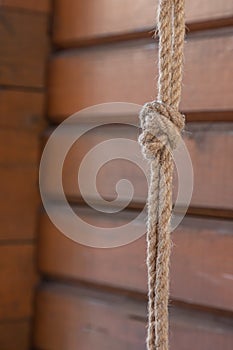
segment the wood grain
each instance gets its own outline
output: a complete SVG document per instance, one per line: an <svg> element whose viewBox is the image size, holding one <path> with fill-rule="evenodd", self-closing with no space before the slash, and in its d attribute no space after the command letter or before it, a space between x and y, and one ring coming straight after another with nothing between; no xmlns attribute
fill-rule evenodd
<svg viewBox="0 0 233 350"><path fill-rule="evenodd" d="M155 81L157 74L155 62L157 55L157 50L154 43L150 40L133 42L77 50L57 55L51 60L49 83L49 113L51 120L59 122L68 116L86 107L105 102L118 101L141 104L156 97L156 85ZM185 47L185 58L184 77L181 109L186 112L225 111L233 109L232 98L233 81L229 72L233 70L232 49L233 41L232 28L224 31L213 31L202 36L194 35L187 43Z"/></svg>
<svg viewBox="0 0 233 350"><path fill-rule="evenodd" d="M133 184L134 192L131 206L137 205L141 206L145 204L147 193L147 183L145 175L141 169L136 165L141 154L139 147L136 143L135 148L130 156L130 160L120 159L115 159L114 154L118 154L120 147L121 139L137 141L138 136L140 132L136 127L132 127L125 125L115 124L92 129L93 130L83 136L73 144L65 160L63 167L63 187L68 197L73 200L80 199L81 195L77 179L81 162L90 150L105 141L113 139L120 139L119 143L108 145L108 156L113 154L112 161L106 163L105 158L106 154L101 154L102 165L96 177L94 176L96 151L89 160L85 159L85 163L89 172L89 176L85 178L82 187L85 197L95 201L98 200L97 195L93 195L92 187L87 184L92 183L96 183L97 189L102 197L108 200L112 200L116 198L116 185L119 180L123 179L127 179ZM233 209L232 199L233 195L232 181L233 165L230 161L232 152L233 144L232 130L233 124L227 123L207 123L197 124L193 123L187 125L184 137L187 146L191 157L194 174L194 185L191 206L195 207L206 208ZM55 164L64 146L71 136L74 131L74 127L72 126L65 129L59 135L48 156L45 180L46 185L52 196L58 199L59 195L57 188L57 176L58 170ZM125 158L125 151L121 150L120 158ZM126 197L121 199L126 202Z"/></svg>
<svg viewBox="0 0 233 350"><path fill-rule="evenodd" d="M29 349L30 347L30 326L29 321L17 321L9 322L9 321L5 323L0 322L0 348L6 350L18 350Z"/></svg>
<svg viewBox="0 0 233 350"><path fill-rule="evenodd" d="M33 303L33 289L36 283L36 275L34 269L34 255L35 247L31 244L25 244L9 245L0 245L0 278L2 282L0 289L0 320L16 320L29 317L32 315Z"/></svg>
<svg viewBox="0 0 233 350"><path fill-rule="evenodd" d="M180 226L173 234L174 243L171 266L171 298L185 302L222 309L233 310L231 295L233 290L232 273L232 258L233 240L232 231L233 227L232 222L218 220L202 219L187 217ZM98 249L80 245L62 235L45 214L41 218L39 244L39 263L40 271L45 275L84 281L91 283L138 292L145 294L147 289L146 260L146 247L145 236L130 244L118 248L104 249ZM111 234L111 227L116 227L131 222L138 213L132 212L123 212L116 217L109 214L97 214L92 210L77 208L78 215L84 220L97 227L109 227L109 234ZM145 222L137 221L131 226L131 230L127 231L129 235L134 231L134 225L140 225L142 233L145 232ZM62 208L56 206L57 213L62 216ZM76 234L79 238L78 227Z"/></svg>
<svg viewBox="0 0 233 350"><path fill-rule="evenodd" d="M108 36L112 40L117 36L121 36L133 33L138 36L142 32L152 31L155 27L156 21L157 1L149 0L146 3L142 0L135 1L131 0L118 0L117 2L109 0L100 0L96 2L89 0L82 2L74 0L70 0L68 6L66 0L56 0L54 11L55 15L53 31L54 35L54 42L61 47L74 46L91 39L103 39ZM186 18L189 28L198 27L204 28L211 25L215 27L233 23L233 6L231 0L226 0L223 2L216 0L193 1L189 0L186 3Z"/></svg>
<svg viewBox="0 0 233 350"><path fill-rule="evenodd" d="M45 61L48 54L47 17L45 14L15 11L4 8L1 10L0 23L0 38L1 42L0 55L0 84L7 86L33 87L38 88L43 88L45 83Z"/></svg>
<svg viewBox="0 0 233 350"><path fill-rule="evenodd" d="M56 286L46 287L39 291L37 301L37 312L34 342L35 346L40 349L63 350L67 349L72 350L77 349L88 350L94 347L96 350L105 350L109 349L118 350L119 346L123 350L140 350L145 349L146 315L146 305L144 303L127 298L120 298L99 293L94 293L84 290L55 285ZM200 349L198 350L218 350L222 348L226 350L230 350L231 348L233 337L231 320L205 313L201 313L188 310L180 310L176 308L171 310L170 326L171 330L170 341L172 350Z"/></svg>
<svg viewBox="0 0 233 350"><path fill-rule="evenodd" d="M1 194L0 199L0 218L1 224L0 241L13 241L35 239L37 224L37 208L39 204L38 181L38 169L35 161L35 165L27 166L15 165L0 167L0 176L1 180L0 185L0 190Z"/></svg>
<svg viewBox="0 0 233 350"><path fill-rule="evenodd" d="M0 113L1 117L0 122L0 127L2 128L11 127L9 128L26 129L38 131L41 130L45 123L42 118L44 113L45 97L44 93L25 91L0 89Z"/></svg>

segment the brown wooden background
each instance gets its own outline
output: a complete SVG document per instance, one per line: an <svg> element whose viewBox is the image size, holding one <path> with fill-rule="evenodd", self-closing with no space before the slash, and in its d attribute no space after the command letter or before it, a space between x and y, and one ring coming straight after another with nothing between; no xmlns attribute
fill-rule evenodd
<svg viewBox="0 0 233 350"><path fill-rule="evenodd" d="M0 350L28 349L30 341L29 323L34 309L32 347L40 350L145 349L146 319L146 292L145 237L129 245L114 249L94 249L74 243L59 232L42 210L38 213L37 175L41 129L44 143L51 131L71 114L85 107L104 102L122 101L141 104L155 97L157 43L151 39L155 15L155 0L133 0L55 0L51 12L47 1L4 0L1 4L0 36L4 41L0 48L1 158L1 206L2 224L0 262L1 285L0 294ZM220 350L231 350L233 346L233 255L233 207L232 164L233 134L233 5L232 0L219 1L215 0L186 0L187 31L182 102L181 109L187 116L185 140L191 155L194 169L194 192L188 214L173 236L174 244L171 268L171 281L170 336L171 350ZM99 128L96 132L89 133L73 147L66 160L63 173L64 189L74 208L88 221L108 227L127 222L139 212L146 199L145 178L129 163L121 161L103 170L98 181L99 192L106 198L112 199L114 195L114 184L126 174L135 185L135 197L129 208L117 216L103 216L85 206L76 187L76 172L82 157L93 145L117 135L136 140L138 130L120 125ZM35 248L35 235L38 230L38 236L36 268L40 275L39 287L34 288L37 279L34 266ZM45 108L44 93L45 80L47 84L47 128L42 120ZM53 153L48 166L48 182L53 179ZM63 212L55 193L54 209ZM135 120L136 116L127 117L123 112L120 118L127 121ZM48 33L52 43L52 53L48 53ZM49 62L45 77L45 60L49 55ZM115 117L109 115L109 122Z"/></svg>
<svg viewBox="0 0 233 350"><path fill-rule="evenodd" d="M43 120L45 111L45 80L46 76L45 65L48 55L48 43L49 1L45 0L38 1L16 0L0 0L0 153L1 157L0 170L0 220L1 224L0 237L0 350L19 350L29 349L31 345L32 320L34 307L34 293L37 279L35 269L35 240L37 231L38 209L39 200L37 179L38 175L39 145L39 136L44 126Z"/></svg>

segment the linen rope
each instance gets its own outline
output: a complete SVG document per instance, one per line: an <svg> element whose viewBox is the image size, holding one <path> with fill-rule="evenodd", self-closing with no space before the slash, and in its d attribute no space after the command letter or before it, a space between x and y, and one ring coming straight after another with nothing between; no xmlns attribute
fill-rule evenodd
<svg viewBox="0 0 233 350"><path fill-rule="evenodd" d="M168 312L169 290L169 270L171 246L170 227L170 222L172 210L172 188L173 166L172 152L178 144L185 122L184 116L178 112L181 94L184 37L185 33L184 10L184 0L160 0L158 14L159 56L159 72L157 101L146 103L143 107L140 114L142 132L139 138L143 154L150 164L150 180L148 197L147 246L148 290L148 323L147 350L168 350L169 346L168 337L169 327Z"/></svg>

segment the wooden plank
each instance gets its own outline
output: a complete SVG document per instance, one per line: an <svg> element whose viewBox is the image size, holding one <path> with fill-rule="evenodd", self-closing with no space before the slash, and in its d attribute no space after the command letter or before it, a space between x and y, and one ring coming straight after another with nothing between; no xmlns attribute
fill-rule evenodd
<svg viewBox="0 0 233 350"><path fill-rule="evenodd" d="M38 186L38 170L39 148L39 140L37 134L28 130L8 128L0 128L0 178L1 176L0 190L1 194L0 199L0 213L1 227L0 240L6 241L24 239L35 239L36 223L37 207L39 203Z"/></svg>
<svg viewBox="0 0 233 350"><path fill-rule="evenodd" d="M39 155L39 142L38 137L36 134L26 130L6 129L1 128L0 131L0 166L19 165L23 166L24 165L36 165Z"/></svg>
<svg viewBox="0 0 233 350"><path fill-rule="evenodd" d="M33 289L36 283L36 277L34 269L34 246L31 244L18 244L14 245L0 245L0 278L2 282L0 289L0 321L7 320L16 320L21 318L27 318L32 315L33 301Z"/></svg>
<svg viewBox="0 0 233 350"><path fill-rule="evenodd" d="M30 326L29 321L14 321L12 322L0 323L0 348L6 350L26 350L30 348Z"/></svg>
<svg viewBox="0 0 233 350"><path fill-rule="evenodd" d="M217 0L203 0L205 1L199 0L194 2L191 0L187 0L186 3L186 16L188 20L192 23L196 23L198 22L202 23L214 20L220 20L224 18L227 18L232 19L233 13L233 6L232 2L227 0L222 3L221 3Z"/></svg>
<svg viewBox="0 0 233 350"><path fill-rule="evenodd" d="M146 4L143 0L138 0L136 4L133 0L117 0L119 1L100 0L96 2L89 0L82 2L74 0L69 0L69 7L65 0L56 0L54 12L55 13L54 26L53 30L55 43L60 46L74 46L81 42L95 38L99 38L119 36L126 35L132 33L136 35L141 32L155 29L157 1L148 0ZM216 26L233 23L233 5L231 0L226 0L223 2L216 0L200 0L196 1L188 0L186 3L186 20L191 29L195 23L195 27L205 27L208 25Z"/></svg>
<svg viewBox="0 0 233 350"><path fill-rule="evenodd" d="M37 13L14 11L5 8L1 10L0 33L1 46L0 51L0 85L27 87L43 88L45 84L45 62L48 52L47 15Z"/></svg>
<svg viewBox="0 0 233 350"><path fill-rule="evenodd" d="M211 349L221 349L223 345L227 349L231 349L232 339L233 334L232 329L233 325L232 318L226 319L213 315L204 314L200 313L200 314L193 312L179 312L174 311L174 318L175 319L171 318L171 339L172 349L182 350L191 349L198 349L202 350Z"/></svg>
<svg viewBox="0 0 233 350"><path fill-rule="evenodd" d="M233 209L233 205L232 201L233 195L232 181L233 163L228 160L232 158L233 139L232 134L233 128L233 124L227 123L208 123L197 124L193 123L187 125L184 137L191 156L194 173L194 186L191 204L194 207L202 207L220 209ZM104 141L116 138L121 138L129 140L137 140L139 131L136 127L115 124L111 126L104 126L94 129L74 143L67 156L63 168L63 187L67 196L73 200L77 200L81 197L77 179L79 168L84 156L97 145ZM137 161L132 153L132 162L121 159L116 159L102 166L96 179L89 176L86 183L95 181L99 192L104 198L111 200L115 199L116 195L116 185L118 181L124 178L128 179L132 184L134 188L134 193L131 205L144 205L147 194L147 182L145 176L138 166L132 163ZM66 128L64 133L60 133L59 142L55 144L48 159L46 180L47 186L54 197L58 198L56 176L57 170L54 164L63 146L69 138L73 129ZM91 187L85 186L85 196L93 200L97 200L92 191ZM89 158L85 163L93 174L93 159ZM109 146L109 154L115 154L117 146Z"/></svg>
<svg viewBox="0 0 233 350"><path fill-rule="evenodd" d="M191 206L198 207L202 207L228 209L233 209L233 204L231 199L233 192L232 186L229 185L229 176L233 169L233 164L228 166L229 163L230 151L233 142L232 131L233 124L212 124L196 124L188 125L186 129L187 131L185 139L191 158L194 172L194 183L193 194L191 202ZM216 155L220 152L218 157L218 161L216 161ZM224 154L223 158L220 154Z"/></svg>
<svg viewBox="0 0 233 350"><path fill-rule="evenodd" d="M39 204L38 183L38 169L36 165L32 166L16 166L0 167L0 176L1 180L0 185L0 220L1 224L0 241L19 240L35 239L36 229L37 209Z"/></svg>
<svg viewBox="0 0 233 350"><path fill-rule="evenodd" d="M45 97L43 93L37 92L24 91L14 90L5 90L1 89L0 92L0 113L1 117L0 122L0 127L2 128L8 127L20 129L41 130L44 123L42 119L44 112Z"/></svg>
<svg viewBox="0 0 233 350"><path fill-rule="evenodd" d="M155 78L157 74L155 62L157 50L153 41L143 41L127 43L77 50L55 56L51 62L49 84L49 113L52 120L59 122L68 116L86 107L105 102L119 101L142 104L153 99L156 95L156 90ZM193 35L186 45L185 50L184 87L182 97L181 109L186 112L215 111L225 111L233 109L232 98L233 81L229 72L233 70L233 63L231 49L233 42L232 29L208 32L201 36Z"/></svg>
<svg viewBox="0 0 233 350"><path fill-rule="evenodd" d="M50 11L50 0L39 0L41 1L33 0L29 0L31 1L25 0L0 0L0 7L9 7L15 9L15 8L19 9L28 10L35 12L41 12L45 13Z"/></svg>
<svg viewBox="0 0 233 350"><path fill-rule="evenodd" d="M67 349L72 350L77 349L88 350L94 347L97 350L117 349L128 350L141 350L146 348L145 342L146 330L146 306L144 302L135 301L126 297L117 297L99 293L91 293L85 290L55 285L43 289L39 291L37 301L37 307L34 342L35 346L39 349L64 350ZM210 314L188 310L180 310L176 308L171 310L171 335L170 337L171 349L176 350L196 349L205 350L217 350L221 349L230 350L232 345L233 337L233 330L232 320L214 316Z"/></svg>
<svg viewBox="0 0 233 350"><path fill-rule="evenodd" d="M233 305L231 296L233 291L232 272L233 226L232 222L209 219L202 219L187 217L173 234L174 247L173 248L171 268L171 298L194 304L203 305L215 308L233 310ZM147 291L146 256L145 236L128 245L117 248L105 249L92 248L75 243L61 234L44 213L41 218L39 244L39 266L42 274L75 280L80 280L101 285L144 293ZM77 208L79 215L84 220L97 227L114 227L131 222L137 213L123 212L116 217L98 214L92 210ZM136 221L135 225L141 225L143 231L145 223ZM55 207L58 213L62 215L62 208ZM133 233L127 230L128 234ZM134 226L130 229L134 231Z"/></svg>

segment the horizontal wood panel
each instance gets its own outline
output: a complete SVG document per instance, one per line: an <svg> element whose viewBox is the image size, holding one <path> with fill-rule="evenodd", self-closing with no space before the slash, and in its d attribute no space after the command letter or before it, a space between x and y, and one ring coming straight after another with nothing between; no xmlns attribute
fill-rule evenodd
<svg viewBox="0 0 233 350"><path fill-rule="evenodd" d="M228 209L233 209L233 205L232 201L233 195L232 181L233 165L229 160L231 159L233 144L233 124L228 123L204 124L198 124L193 123L187 125L184 136L191 158L194 171L194 186L191 204L194 207L200 207ZM116 185L119 180L123 179L127 179L132 183L134 190L133 199L130 205L137 203L141 205L145 203L147 194L147 183L146 178L143 172L137 165L138 159L141 153L135 144L135 151L130 157L130 161L123 159L116 159L115 155L119 150L121 140L118 145L114 144L108 146L108 156L113 155L110 162L106 163L105 158L106 154L97 155L99 159L103 159L102 164L97 176L93 175L97 167L95 160L96 156L96 152L84 162L89 172L89 176L84 181L82 188L85 192L85 197L94 200L98 200L97 195L93 194L92 188L89 184L96 183L97 189L102 197L111 200L116 199ZM107 140L116 139L134 140L136 141L140 131L135 127L131 127L126 125L116 125L108 126L103 126L95 129L80 138L72 147L66 158L63 167L63 185L65 192L69 198L76 199L81 197L78 181L79 166L87 153L96 146ZM64 146L73 134L75 129L72 125L71 127L60 133L48 156L45 181L48 190L54 197L59 198L59 194L57 188L57 176L58 170L56 166L56 161L61 153ZM120 158L124 158L125 152L121 151ZM126 201L126 197L121 200Z"/></svg>
<svg viewBox="0 0 233 350"><path fill-rule="evenodd" d="M0 55L0 85L43 88L45 81L45 62L48 52L47 21L48 19L46 14L42 14L9 10L5 8L1 10L0 38L1 42Z"/></svg>
<svg viewBox="0 0 233 350"><path fill-rule="evenodd" d="M29 349L30 335L30 326L29 321L17 321L9 322L9 321L5 323L0 323L0 348L6 350L18 350Z"/></svg>
<svg viewBox="0 0 233 350"><path fill-rule="evenodd" d="M0 179L1 177L0 190L1 194L0 199L0 220L1 224L0 239L6 241L24 239L35 239L36 228L37 208L39 203L38 182L38 169L35 162L35 166L16 166L0 167Z"/></svg>
<svg viewBox="0 0 233 350"><path fill-rule="evenodd" d="M172 235L174 243L171 267L171 297L185 302L230 310L233 310L233 305L231 295L233 291L232 273L233 223L219 220L202 219L187 217ZM118 248L104 249L98 249L80 245L62 235L45 214L41 218L39 244L39 267L41 272L46 275L85 281L102 285L145 293L147 289L146 258L145 236L130 244ZM130 222L135 218L135 213L125 212L115 217L108 214L98 215L92 210L77 208L78 215L84 220L97 227L116 227ZM138 221L131 226L131 230L134 230L134 225L141 225L143 233L145 222ZM54 207L61 218L63 214L62 208ZM79 238L78 227L76 234ZM128 234L132 233L129 229Z"/></svg>
<svg viewBox="0 0 233 350"><path fill-rule="evenodd" d="M75 45L81 41L92 38L109 36L110 37L134 32L136 33L144 31L153 30L156 24L156 19L157 1L153 0L146 1L140 0L136 2L132 0L118 0L117 2L113 0L100 0L97 2L90 0L84 2L73 0L69 1L69 7L65 0L57 0L55 3L55 16L53 32L54 32L54 40L56 44L63 46ZM199 1L186 0L186 19L189 24L194 24L203 27L210 23L214 22L214 26L233 23L233 5L231 0L226 0L223 2L216 0L197 0Z"/></svg>
<svg viewBox="0 0 233 350"><path fill-rule="evenodd" d="M34 251L35 249L32 244L17 244L15 245L0 245L0 278L2 282L0 288L0 321L7 320L16 320L24 318L27 318L32 315L33 299L33 288L35 287L36 279L34 268Z"/></svg>
<svg viewBox="0 0 233 350"><path fill-rule="evenodd" d="M1 89L0 92L0 113L1 117L0 122L0 127L8 127L20 129L38 130L42 128L43 123L42 118L44 111L45 98L44 93L19 91L15 90L5 90Z"/></svg>
<svg viewBox="0 0 233 350"><path fill-rule="evenodd" d="M157 55L157 50L154 43L150 40L131 43L110 45L103 47L75 50L55 56L51 62L49 84L49 113L52 120L59 122L69 115L87 107L104 102L121 101L141 104L156 97L156 86L155 79L158 73L155 62ZM225 111L233 109L232 96L233 82L229 73L233 69L232 50L233 40L232 29L207 33L203 36L192 35L192 39L187 41L185 48L184 87L182 97L181 109L188 112L213 111Z"/></svg>
<svg viewBox="0 0 233 350"><path fill-rule="evenodd" d="M29 0L31 1L25 0L1 0L0 3L0 7L7 7L20 9L29 10L37 12L48 12L50 9L50 0L39 0L41 1L35 0Z"/></svg>
<svg viewBox="0 0 233 350"><path fill-rule="evenodd" d="M145 349L146 325L146 306L144 302L143 303L126 298L119 298L103 294L90 293L87 291L73 288L56 286L39 290L37 301L37 311L34 341L36 348L40 349L61 350L69 349L70 350L77 349L88 350L93 347L97 350L117 349L128 350L135 349L140 350ZM171 317L170 321L171 325L170 343L173 350L183 350L190 349L208 350L231 349L233 339L232 324L231 320L202 313L174 308L171 311Z"/></svg>

